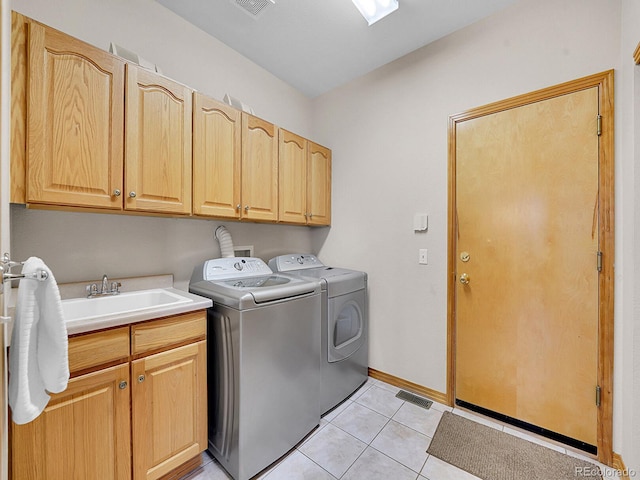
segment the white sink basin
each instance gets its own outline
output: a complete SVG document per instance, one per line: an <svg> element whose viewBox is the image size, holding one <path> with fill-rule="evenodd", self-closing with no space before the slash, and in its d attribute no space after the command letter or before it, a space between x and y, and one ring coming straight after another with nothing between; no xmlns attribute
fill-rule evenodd
<svg viewBox="0 0 640 480"><path fill-rule="evenodd" d="M160 309L186 303L191 303L192 299L165 289L153 289L122 293L118 295L93 298L82 298L63 300L62 305L64 316L67 323L118 315L126 315L147 310Z"/></svg>

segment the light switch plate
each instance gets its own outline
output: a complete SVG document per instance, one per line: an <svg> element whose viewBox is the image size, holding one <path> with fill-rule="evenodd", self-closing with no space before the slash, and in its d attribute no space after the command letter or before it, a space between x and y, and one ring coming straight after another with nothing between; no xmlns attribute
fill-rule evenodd
<svg viewBox="0 0 640 480"><path fill-rule="evenodd" d="M426 249L419 249L419 264L424 264L424 265L428 264L428 250Z"/></svg>
<svg viewBox="0 0 640 480"><path fill-rule="evenodd" d="M427 231L428 227L428 215L423 213L416 213L414 216L414 231L421 232Z"/></svg>

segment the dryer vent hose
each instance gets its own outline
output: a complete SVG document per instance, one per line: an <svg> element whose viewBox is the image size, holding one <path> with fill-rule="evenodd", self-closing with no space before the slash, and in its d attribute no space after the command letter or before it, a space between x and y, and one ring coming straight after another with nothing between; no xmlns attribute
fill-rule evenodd
<svg viewBox="0 0 640 480"><path fill-rule="evenodd" d="M215 237L218 241L220 246L221 253L221 257L224 258L234 257L234 248L232 240L231 235L228 231L225 226L219 226L215 231Z"/></svg>

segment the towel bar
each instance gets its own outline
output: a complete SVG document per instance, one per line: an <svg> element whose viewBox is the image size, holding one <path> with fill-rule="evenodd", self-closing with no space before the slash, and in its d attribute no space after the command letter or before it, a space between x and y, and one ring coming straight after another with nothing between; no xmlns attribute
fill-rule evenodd
<svg viewBox="0 0 640 480"><path fill-rule="evenodd" d="M4 286L6 282L14 280L27 279L34 279L38 281L43 281L47 279L49 275L47 271L43 270L39 270L35 272L26 274L16 274L10 273L10 269L17 266L23 266L25 262L16 262L11 260L8 253L4 253L0 261L0 272L2 275L2 281L0 284L0 294L4 292ZM0 323L6 322L6 312L3 311L4 315L0 317Z"/></svg>

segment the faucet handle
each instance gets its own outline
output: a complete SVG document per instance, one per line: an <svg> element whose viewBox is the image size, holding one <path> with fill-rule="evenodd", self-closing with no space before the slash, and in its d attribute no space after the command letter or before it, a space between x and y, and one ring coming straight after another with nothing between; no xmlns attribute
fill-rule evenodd
<svg viewBox="0 0 640 480"><path fill-rule="evenodd" d="M121 287L121 283L119 282L113 281L115 282L111 282L111 286L110 293L116 294L120 294L119 289Z"/></svg>
<svg viewBox="0 0 640 480"><path fill-rule="evenodd" d="M96 282L92 284L86 286L87 297L92 297L97 295L98 294L98 290Z"/></svg>

